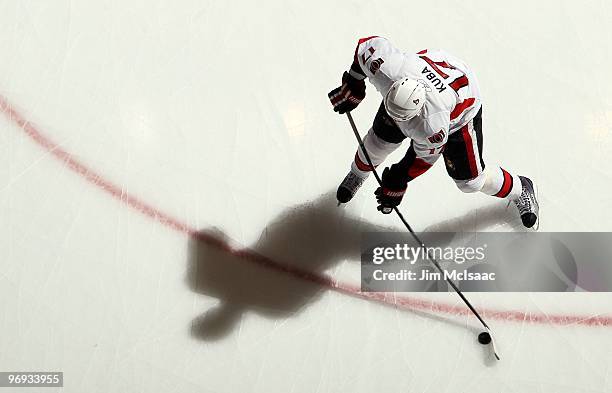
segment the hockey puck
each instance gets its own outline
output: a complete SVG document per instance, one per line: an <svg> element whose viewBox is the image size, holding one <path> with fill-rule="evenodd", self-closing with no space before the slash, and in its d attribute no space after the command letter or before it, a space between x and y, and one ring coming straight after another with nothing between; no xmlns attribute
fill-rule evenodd
<svg viewBox="0 0 612 393"><path fill-rule="evenodd" d="M481 332L478 336L478 342L483 345L486 345L490 343L491 341L491 337L489 333L487 332Z"/></svg>

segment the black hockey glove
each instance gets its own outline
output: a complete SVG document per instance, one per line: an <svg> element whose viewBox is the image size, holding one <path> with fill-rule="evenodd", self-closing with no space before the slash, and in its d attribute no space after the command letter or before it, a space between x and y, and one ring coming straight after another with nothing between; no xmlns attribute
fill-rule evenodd
<svg viewBox="0 0 612 393"><path fill-rule="evenodd" d="M328 93L328 96L334 108L334 111L343 114L351 111L356 108L365 97L365 80L360 80L353 77L348 72L344 72L342 79L342 85Z"/></svg>
<svg viewBox="0 0 612 393"><path fill-rule="evenodd" d="M384 214L388 214L392 212L394 208L400 204L406 191L406 182L401 179L395 179L389 168L385 168L382 175L382 182L383 186L378 188L375 192L376 198L379 206L376 208Z"/></svg>

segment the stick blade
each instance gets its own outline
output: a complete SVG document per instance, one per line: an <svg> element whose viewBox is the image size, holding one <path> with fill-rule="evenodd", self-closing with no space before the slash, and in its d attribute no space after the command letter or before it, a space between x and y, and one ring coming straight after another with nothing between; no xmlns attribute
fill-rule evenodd
<svg viewBox="0 0 612 393"><path fill-rule="evenodd" d="M487 331L489 334L491 338L491 347L496 360L501 360L500 356L495 343L495 337L493 333L490 328L487 327Z"/></svg>

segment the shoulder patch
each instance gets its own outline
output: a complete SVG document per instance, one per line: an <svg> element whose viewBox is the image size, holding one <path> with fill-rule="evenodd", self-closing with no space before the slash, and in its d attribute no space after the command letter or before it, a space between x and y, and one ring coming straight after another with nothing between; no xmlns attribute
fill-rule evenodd
<svg viewBox="0 0 612 393"><path fill-rule="evenodd" d="M373 60L369 68L370 71L374 76L380 68L384 62L385 61L381 58L380 58Z"/></svg>

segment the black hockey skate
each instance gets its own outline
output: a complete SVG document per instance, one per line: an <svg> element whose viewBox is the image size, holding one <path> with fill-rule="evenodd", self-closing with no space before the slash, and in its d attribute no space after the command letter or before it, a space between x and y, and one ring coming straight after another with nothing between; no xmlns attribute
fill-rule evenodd
<svg viewBox="0 0 612 393"><path fill-rule="evenodd" d="M532 181L527 177L519 176L520 182L521 180L522 190L521 195L514 201L519 211L522 222L525 227L530 228L534 226L538 219L539 211L539 206L534 185Z"/></svg>
<svg viewBox="0 0 612 393"><path fill-rule="evenodd" d="M362 178L356 175L352 172L349 172L346 176L342 182L338 187L336 196L339 203L346 203L350 201L354 196L365 180L365 178Z"/></svg>

